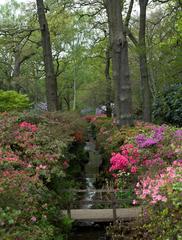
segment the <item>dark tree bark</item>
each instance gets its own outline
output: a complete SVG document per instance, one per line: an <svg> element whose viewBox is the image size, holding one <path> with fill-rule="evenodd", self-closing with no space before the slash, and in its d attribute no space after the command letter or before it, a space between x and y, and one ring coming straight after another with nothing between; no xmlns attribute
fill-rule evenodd
<svg viewBox="0 0 182 240"><path fill-rule="evenodd" d="M110 53L110 46L108 46L106 50L106 57L105 70L106 86L106 113L107 117L111 117L112 115L111 101L112 89L111 79L110 72L110 62L111 58Z"/></svg>
<svg viewBox="0 0 182 240"><path fill-rule="evenodd" d="M151 121L151 96L152 98L149 81L149 76L147 63L146 44L145 38L146 26L146 10L148 2L148 0L139 0L140 10L140 20L139 39L139 56L140 66L141 84L142 104L143 116L143 120L149 122Z"/></svg>
<svg viewBox="0 0 182 240"><path fill-rule="evenodd" d="M67 110L68 111L70 111L71 107L71 104L70 95L68 91L66 95L64 98L66 104Z"/></svg>
<svg viewBox="0 0 182 240"><path fill-rule="evenodd" d="M42 39L43 56L44 60L46 79L46 97L47 99L48 111L54 111L58 110L58 104L57 87L57 83L56 76L54 70L53 60L52 53L50 35L47 20L45 15L45 11L44 4L43 0L36 0L37 6L37 11L40 27Z"/></svg>
<svg viewBox="0 0 182 240"><path fill-rule="evenodd" d="M21 51L19 50L18 49L15 53L15 60L14 67L12 75L13 78L16 78L20 76L21 70L21 66L25 61L29 59L34 55L35 55L35 52L30 53L30 54L25 56L21 56Z"/></svg>
<svg viewBox="0 0 182 240"><path fill-rule="evenodd" d="M129 75L128 52L128 44L123 24L122 11L121 0L104 0L105 5L108 17L109 24L110 40L112 51L112 56L113 78L114 82L115 100L115 105L117 120L117 124L120 126L126 125L130 125L133 123L132 118L132 110L131 89L131 85Z"/></svg>

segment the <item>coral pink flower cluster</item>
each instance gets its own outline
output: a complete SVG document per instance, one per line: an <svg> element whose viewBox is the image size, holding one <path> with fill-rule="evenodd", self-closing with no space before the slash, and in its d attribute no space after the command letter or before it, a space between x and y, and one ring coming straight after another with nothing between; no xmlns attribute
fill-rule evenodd
<svg viewBox="0 0 182 240"><path fill-rule="evenodd" d="M110 172L120 170L126 172L136 173L137 171L137 166L136 166L139 160L139 156L138 149L136 148L131 144L126 144L120 148L121 153L112 153L112 158L111 156L110 162L111 166L109 170Z"/></svg>
<svg viewBox="0 0 182 240"><path fill-rule="evenodd" d="M19 163L21 162L19 158L14 152L9 149L5 150L7 151L2 151L0 148L0 162L6 162Z"/></svg>
<svg viewBox="0 0 182 240"><path fill-rule="evenodd" d="M24 121L19 124L17 129L13 129L12 133L13 139L13 144L10 145L12 146L5 145L7 146L2 148L0 145L0 163L2 163L3 164L7 162L11 163L12 168L14 168L15 164L24 169L25 168L35 170L36 173L43 171L41 170L45 170L49 171L49 166L47 165L54 164L54 160L57 161L59 156L50 152L51 153L42 150L40 146L36 141L36 134L34 134L38 131L38 127L34 124L29 123ZM35 159L37 160L37 164L32 164L32 163Z"/></svg>
<svg viewBox="0 0 182 240"><path fill-rule="evenodd" d="M175 182L182 182L182 178L179 174L178 172L182 171L182 163L175 161L172 166L166 168L162 173L158 174L153 178L152 177L148 176L139 181L136 186L135 191L136 194L140 199L145 200L151 204L155 204L160 201L165 202L167 201L167 196L162 192L162 188ZM136 201L132 202L136 204Z"/></svg>
<svg viewBox="0 0 182 240"><path fill-rule="evenodd" d="M15 129L17 130L13 132L14 137L16 141L16 144L22 148L22 150L27 150L25 151L34 154L36 151L37 146L36 144L35 137L36 137L35 133L38 131L38 127L34 124L29 123L24 121L19 124L19 128Z"/></svg>
<svg viewBox="0 0 182 240"><path fill-rule="evenodd" d="M36 125L34 124L29 123L25 121L24 121L20 123L19 126L20 128L24 128L29 130L33 132L36 132L38 129Z"/></svg>

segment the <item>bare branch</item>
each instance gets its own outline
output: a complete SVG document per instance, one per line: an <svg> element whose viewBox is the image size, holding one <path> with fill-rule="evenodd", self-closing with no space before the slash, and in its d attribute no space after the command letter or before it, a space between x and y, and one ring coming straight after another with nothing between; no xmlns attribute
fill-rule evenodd
<svg viewBox="0 0 182 240"><path fill-rule="evenodd" d="M126 32L128 36L133 43L136 47L138 46L138 42L134 35L132 33L129 29L126 29Z"/></svg>
<svg viewBox="0 0 182 240"><path fill-rule="evenodd" d="M133 8L134 0L130 0L130 2L127 14L125 21L125 24L124 24L126 28L128 28L130 19L131 17L132 10Z"/></svg>

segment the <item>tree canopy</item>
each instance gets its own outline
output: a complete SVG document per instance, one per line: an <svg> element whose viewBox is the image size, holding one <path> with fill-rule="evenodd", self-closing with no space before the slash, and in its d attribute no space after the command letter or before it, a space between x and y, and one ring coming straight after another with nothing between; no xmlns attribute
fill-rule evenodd
<svg viewBox="0 0 182 240"><path fill-rule="evenodd" d="M181 40L182 21L181 14L181 2L172 0L164 1L140 1L140 5L133 1L123 1L120 10L122 21L121 32L128 43L128 66L123 67L125 73L121 73L121 76L129 76L131 83L131 91L126 92L126 87L120 82L122 86L115 84L116 68L116 62L112 53L113 48L111 40L112 36L111 32L115 23L109 28L110 17L106 1L97 1L93 0L87 1L66 0L62 1L48 0L43 2L44 11L49 31L52 60L56 82L55 90L58 100L58 109L62 111L67 110L80 110L86 108L95 108L100 105L106 105L115 102L116 113L120 118L122 114L119 109L127 105L121 101L125 94L131 98L133 105L127 114L131 114L132 118L135 113L144 113L144 120L149 121L152 112L151 105L157 96L166 86L181 82L182 45ZM15 0L10 0L0 6L0 81L2 90L14 90L27 95L33 103L48 102L46 90L52 87L45 82L46 75L41 36L41 28L38 21L36 3L32 1L23 3ZM144 19L142 14L147 14ZM125 72L128 67L128 73Z"/></svg>

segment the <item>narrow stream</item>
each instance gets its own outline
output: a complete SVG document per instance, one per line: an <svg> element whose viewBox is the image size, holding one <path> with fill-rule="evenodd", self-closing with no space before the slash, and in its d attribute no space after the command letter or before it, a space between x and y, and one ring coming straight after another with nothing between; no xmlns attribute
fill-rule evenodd
<svg viewBox="0 0 182 240"><path fill-rule="evenodd" d="M96 194L95 189L94 183L96 180L96 175L98 174L100 161L100 157L98 153L95 149L95 144L94 140L90 137L90 141L86 143L85 150L89 152L89 163L85 166L86 182L86 190L87 190L84 194L82 198L82 200L88 201L92 201L95 197ZM76 224L73 228L72 234L70 236L69 240L106 240L105 231L105 225L103 224L99 224L92 222L81 222ZM87 202L89 203L83 203L81 206L82 209L89 209L93 207L94 207L92 202Z"/></svg>
<svg viewBox="0 0 182 240"><path fill-rule="evenodd" d="M91 141L86 142L85 151L88 151L89 155L89 161L87 165L85 167L85 172L86 188L87 192L84 195L82 199L83 200L88 201L87 203L83 203L81 206L82 209L87 209L92 208L93 204L91 201L94 199L96 193L94 184L96 180L96 174L98 174L99 162L99 156L95 149L95 143L91 137L90 140Z"/></svg>

